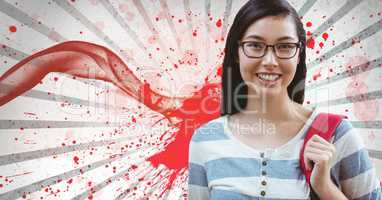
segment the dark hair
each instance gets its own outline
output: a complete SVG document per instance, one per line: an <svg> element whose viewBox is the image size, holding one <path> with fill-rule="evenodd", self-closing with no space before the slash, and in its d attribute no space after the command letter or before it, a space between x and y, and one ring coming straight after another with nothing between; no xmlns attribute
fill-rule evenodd
<svg viewBox="0 0 382 200"><path fill-rule="evenodd" d="M221 115L234 114L240 111L246 107L247 101L248 86L245 85L240 73L239 65L237 62L238 42L243 36L249 26L255 21L268 16L291 16L295 24L298 38L301 45L299 50L300 56L299 64L297 66L296 72L294 77L287 89L289 98L297 103L302 104L304 100L306 69L306 64L305 60L306 56L306 33L298 14L294 8L285 0L249 0L238 12L230 29L226 40L224 61L223 62L222 87L222 100ZM237 98L237 95L244 96L244 98ZM240 85L239 91L236 91Z"/></svg>

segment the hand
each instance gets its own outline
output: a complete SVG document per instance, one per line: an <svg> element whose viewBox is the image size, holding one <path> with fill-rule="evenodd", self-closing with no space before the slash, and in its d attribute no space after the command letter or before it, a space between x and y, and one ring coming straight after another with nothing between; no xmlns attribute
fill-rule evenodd
<svg viewBox="0 0 382 200"><path fill-rule="evenodd" d="M318 135L315 135L310 138L306 144L304 154L304 159L305 165L308 170L312 170L311 179L311 185L313 189L316 193L320 193L321 191L325 191L325 187L327 187L332 184L333 184L330 177L330 165L331 161L335 154L335 149L334 145L330 143Z"/></svg>

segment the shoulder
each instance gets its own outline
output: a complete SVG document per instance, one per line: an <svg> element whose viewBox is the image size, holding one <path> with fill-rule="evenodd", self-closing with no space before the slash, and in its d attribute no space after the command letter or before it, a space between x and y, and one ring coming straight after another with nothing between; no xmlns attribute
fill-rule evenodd
<svg viewBox="0 0 382 200"><path fill-rule="evenodd" d="M228 137L225 133L225 120L226 118L227 117L223 116L216 119L210 121L196 129L191 139L191 142L197 142L212 141L217 140L228 139Z"/></svg>
<svg viewBox="0 0 382 200"><path fill-rule="evenodd" d="M337 155L335 160L338 162L342 160L343 162L347 161L349 165L353 165L357 162L361 160L365 161L368 160L368 153L366 149L365 150L365 145L362 138L357 131L347 119L343 119L338 126L336 130L332 139L332 142L335 146Z"/></svg>
<svg viewBox="0 0 382 200"><path fill-rule="evenodd" d="M333 143L335 143L341 140L347 138L345 137L354 138L359 136L358 134L351 123L346 119L342 119L340 123L337 127L333 136Z"/></svg>

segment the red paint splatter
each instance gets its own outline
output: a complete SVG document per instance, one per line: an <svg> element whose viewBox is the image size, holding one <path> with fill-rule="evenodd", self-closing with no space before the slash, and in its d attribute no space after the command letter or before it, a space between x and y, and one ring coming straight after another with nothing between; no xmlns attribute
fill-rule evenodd
<svg viewBox="0 0 382 200"><path fill-rule="evenodd" d="M307 27L311 27L312 26L312 22L308 21L306 24Z"/></svg>
<svg viewBox="0 0 382 200"><path fill-rule="evenodd" d="M363 96L368 92L368 87L364 81L367 78L369 71L365 71L369 66L370 62L369 59L363 56L353 56L347 64L347 70L351 78L351 82L347 85L346 92L346 96L349 100L349 101L353 102L353 96L357 96L361 98L360 100L353 103L354 116L361 121L368 121L375 120L379 113L379 103L376 99L368 100L367 96ZM359 70L354 70L352 69L357 68L365 72L361 73L355 73Z"/></svg>
<svg viewBox="0 0 382 200"><path fill-rule="evenodd" d="M73 161L76 163L74 164L79 164L79 157L78 156L74 156L73 159Z"/></svg>
<svg viewBox="0 0 382 200"><path fill-rule="evenodd" d="M159 37L158 35L153 35L148 38L148 43L150 44L154 44L158 41Z"/></svg>
<svg viewBox="0 0 382 200"><path fill-rule="evenodd" d="M312 78L315 82L320 76L321 78L321 69L318 70L318 71L313 74Z"/></svg>
<svg viewBox="0 0 382 200"><path fill-rule="evenodd" d="M370 71L366 70L369 68L370 64L370 62L368 58L364 56L354 56L350 58L349 58L348 62L345 65L347 74L353 79L359 80L363 80L366 79L370 72ZM364 72L361 73L358 73L356 72L360 70Z"/></svg>
<svg viewBox="0 0 382 200"><path fill-rule="evenodd" d="M179 130L175 137L175 140L168 145L165 150L153 156L148 159L154 167L158 167L160 163L171 169L176 170L169 176L169 182L165 188L169 190L172 184L180 170L188 167L188 151L189 143L193 133L200 125L220 116L219 112L220 110L220 95L216 90L220 90L220 84L206 84L203 88L191 97L184 101L182 107L170 113L169 116L188 120L184 120L179 123L175 124L179 129ZM217 92L214 96L214 92ZM215 98L211 98L212 95Z"/></svg>
<svg viewBox="0 0 382 200"><path fill-rule="evenodd" d="M56 81L57 82L59 78L58 77L54 77L54 81Z"/></svg>
<svg viewBox="0 0 382 200"><path fill-rule="evenodd" d="M324 44L325 43L321 42L319 44L320 48L323 48Z"/></svg>
<svg viewBox="0 0 382 200"><path fill-rule="evenodd" d="M12 25L13 26L9 26L9 31L13 33L17 31L17 30L16 26Z"/></svg>
<svg viewBox="0 0 382 200"><path fill-rule="evenodd" d="M328 33L324 33L323 32L322 37L325 41L328 39L329 35Z"/></svg>
<svg viewBox="0 0 382 200"><path fill-rule="evenodd" d="M195 37L197 36L197 31L195 31L197 30L193 31L192 35Z"/></svg>
<svg viewBox="0 0 382 200"><path fill-rule="evenodd" d="M222 20L220 19L216 22L216 25L219 29L222 25Z"/></svg>
<svg viewBox="0 0 382 200"><path fill-rule="evenodd" d="M36 116L36 114L34 113L28 112L24 112L25 115L29 115Z"/></svg>
<svg viewBox="0 0 382 200"><path fill-rule="evenodd" d="M179 64L183 64L192 65L196 66L198 63L198 58L196 52L192 50L186 50L185 53L184 53L182 58L179 62Z"/></svg>
<svg viewBox="0 0 382 200"><path fill-rule="evenodd" d="M222 76L223 72L223 67L221 66L219 66L217 71L217 75L220 76Z"/></svg>
<svg viewBox="0 0 382 200"><path fill-rule="evenodd" d="M77 41L68 41L49 48L32 55L19 62L1 77L0 81L12 74L13 70L22 67L27 63L36 58L40 59L43 55L66 51L75 52L79 52L80 55L84 55L84 61L90 57L100 61L98 67L106 71L112 71L112 73L107 74L111 80L117 80L113 83L123 91L126 96L132 97L154 111L163 114L164 117L170 119L178 119L174 121L170 120L173 127L177 130L173 137L167 139L162 143L167 144L164 150L146 159L152 166L157 168L162 165L171 170L171 174L168 178L168 183L165 188L169 190L179 173L188 167L188 150L190 140L195 130L203 124L220 116L220 84L210 83L206 82L204 86L190 97L181 99L181 105L177 107L171 107L165 103L175 98L161 95L155 92L150 88L150 84L142 81L136 77L126 64L115 54L107 48L97 45L85 42ZM40 60L41 66L48 65L53 67L46 67L43 69L69 73L67 69L73 66L77 66L78 57L73 57L72 61L69 56L67 59L47 60L49 61ZM12 91L11 96L6 96L6 98L0 98L0 106L3 105L24 92L34 87L45 76L39 75L40 71L30 75L31 79L26 85L20 85L20 91ZM74 155L73 160L75 164L79 164L79 157ZM55 67L62 66L65 70L61 71ZM130 167L135 170L138 166L134 165ZM52 71L46 71L45 74ZM84 73L88 73L87 69Z"/></svg>
<svg viewBox="0 0 382 200"><path fill-rule="evenodd" d="M307 47L311 49L314 49L315 43L315 39L314 41L313 37L312 37L308 39L307 42Z"/></svg>

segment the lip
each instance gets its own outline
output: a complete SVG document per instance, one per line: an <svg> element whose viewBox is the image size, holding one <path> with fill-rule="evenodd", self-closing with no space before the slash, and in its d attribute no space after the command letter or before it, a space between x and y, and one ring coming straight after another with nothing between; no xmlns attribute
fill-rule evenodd
<svg viewBox="0 0 382 200"><path fill-rule="evenodd" d="M256 78L265 86L267 87L271 87L275 85L281 80L282 74L277 73L261 72L257 72L259 73L255 73ZM279 77L275 80L274 81L268 80L264 80L259 77L259 74L274 75L278 75Z"/></svg>

